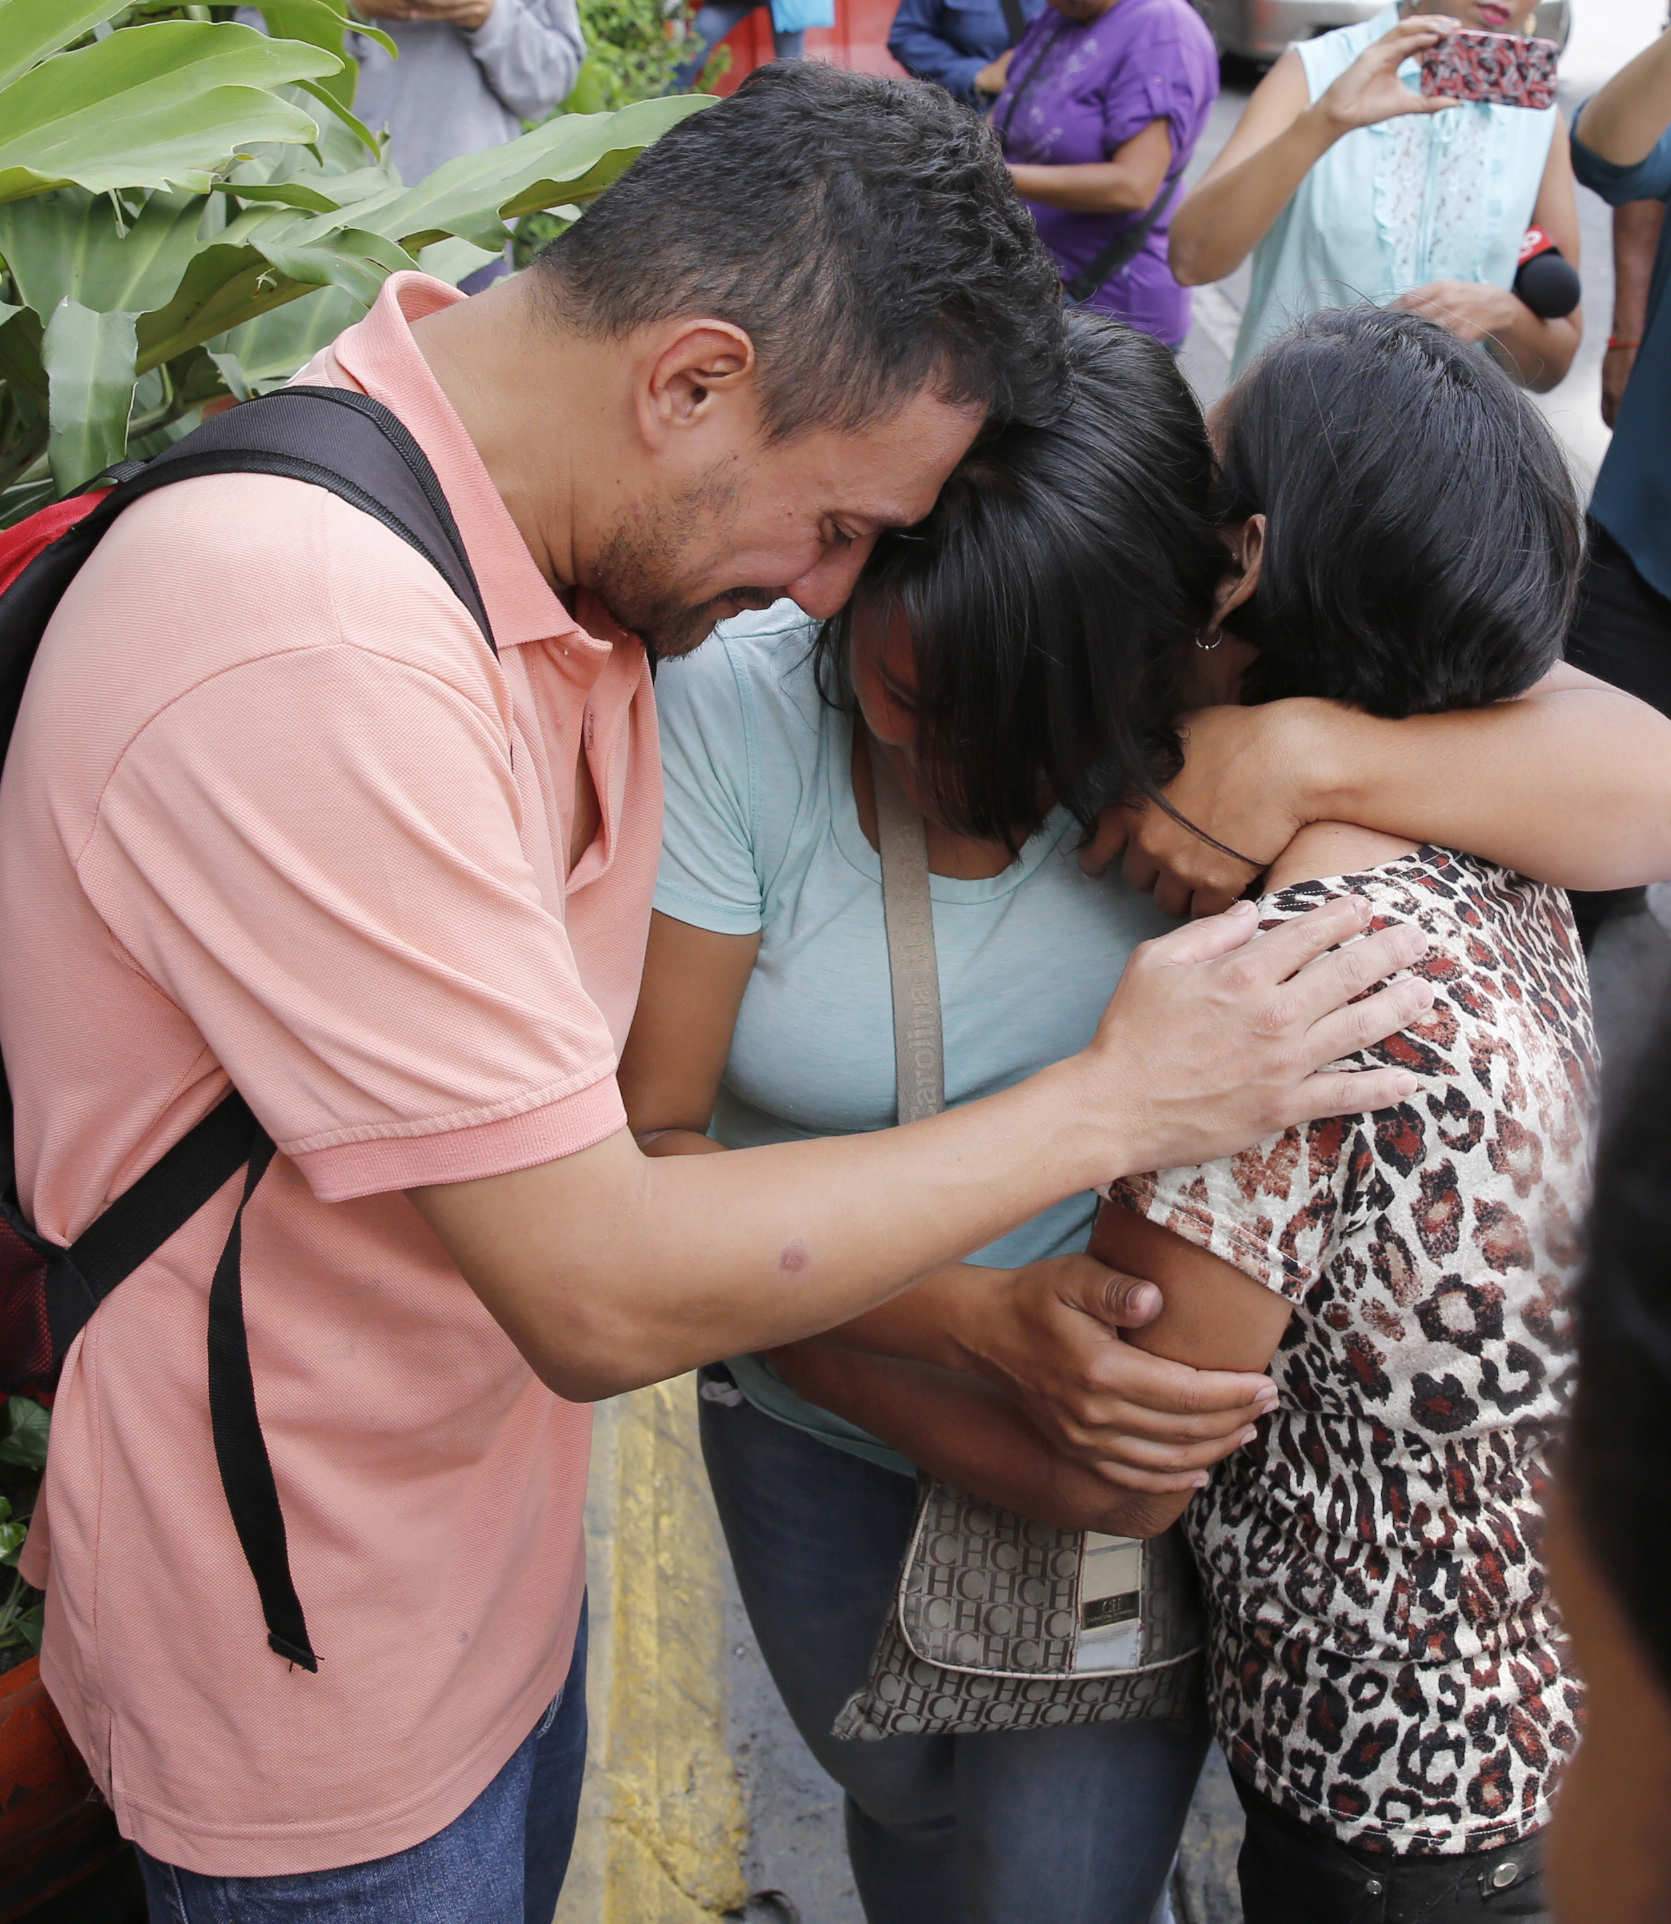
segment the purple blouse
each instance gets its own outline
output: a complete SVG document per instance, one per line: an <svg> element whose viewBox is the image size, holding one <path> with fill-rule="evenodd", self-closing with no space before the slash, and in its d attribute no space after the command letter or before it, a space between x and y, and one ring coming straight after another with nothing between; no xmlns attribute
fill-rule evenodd
<svg viewBox="0 0 1671 1924"><path fill-rule="evenodd" d="M1212 36L1189 0L1119 0L1089 24L1072 23L1049 7L1030 23L1014 48L1008 83L991 114L1009 160L1023 164L1059 165L1103 162L1156 118L1168 120L1173 153L1168 182L1186 168L1218 90L1218 61ZM1190 324L1189 294L1172 276L1166 259L1170 217L1183 200L1182 186L1132 262L1089 298L1088 305L1108 312L1174 347L1181 346ZM1142 217L1140 211L1110 215L1069 212L1029 202L1040 233L1066 281L1088 264L1111 239Z"/></svg>

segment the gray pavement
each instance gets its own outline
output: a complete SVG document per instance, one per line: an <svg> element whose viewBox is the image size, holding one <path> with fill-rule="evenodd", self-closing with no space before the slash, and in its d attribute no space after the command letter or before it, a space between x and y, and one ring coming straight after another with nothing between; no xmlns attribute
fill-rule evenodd
<svg viewBox="0 0 1671 1924"><path fill-rule="evenodd" d="M757 1898L743 1916L757 1924L864 1924L843 1849L840 1796L789 1723L766 1672L728 1572L727 1637L731 1738L752 1826L747 1868ZM1610 1074L1634 1060L1654 1007L1671 991L1671 888L1670 882L1650 892L1650 912L1608 925L1591 960L1598 1029ZM1611 215L1592 194L1579 190L1586 338L1569 379L1538 403L1564 441L1577 473L1587 482L1599 464L1608 438L1599 416L1600 362L1612 311ZM1173 1895L1176 1924L1241 1924L1233 1871L1242 1820L1227 1774L1215 1751L1197 1793ZM1577 25L1563 68L1562 104L1569 113L1656 32L1665 15L1665 0L1577 0ZM1195 322L1180 362L1206 404L1223 392L1247 283L1246 267L1224 282L1195 292ZM1245 93L1227 90L1218 102L1190 173L1197 178L1227 138L1245 103Z"/></svg>

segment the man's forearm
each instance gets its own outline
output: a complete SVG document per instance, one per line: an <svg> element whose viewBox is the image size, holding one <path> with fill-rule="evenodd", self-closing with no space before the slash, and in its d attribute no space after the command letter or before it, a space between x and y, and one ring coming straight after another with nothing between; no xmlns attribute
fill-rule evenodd
<svg viewBox="0 0 1671 1924"><path fill-rule="evenodd" d="M1388 720L1332 708L1309 717L1315 746L1305 754L1315 777L1308 817L1352 822L1413 840L1457 847L1562 887L1603 890L1671 877L1671 721L1628 695L1562 667L1570 686L1539 691L1491 709Z"/></svg>
<svg viewBox="0 0 1671 1924"><path fill-rule="evenodd" d="M554 1166L413 1195L464 1271L541 1376L562 1394L585 1400L674 1375L713 1357L776 1346L845 1321L1100 1179L1114 1131L1096 1128L1082 1079L1070 1062L1013 1089L900 1130L706 1155L644 1156L625 1132Z"/></svg>
<svg viewBox="0 0 1671 1924"><path fill-rule="evenodd" d="M586 1400L669 1376L716 1357L796 1341L846 1321L1068 1196L1124 1173L1213 1159L1318 1113L1375 1110L1406 1098L1415 1082L1407 1070L1337 1071L1326 1067L1403 1026L1432 1004L1432 985L1412 977L1362 995L1423 953L1426 937L1410 926L1364 934L1368 904L1349 896L1258 936L1247 911L1175 931L1138 949L1086 1050L1013 1088L897 1130L712 1154L643 1155L625 1128L589 1148L507 1174L413 1190L410 1197L472 1287L541 1378L563 1395Z"/></svg>
<svg viewBox="0 0 1671 1924"><path fill-rule="evenodd" d="M1671 123L1671 33L1662 33L1658 40L1618 72L1599 93L1583 107L1574 128L1577 140L1600 158L1616 166L1635 167L1650 154Z"/></svg>

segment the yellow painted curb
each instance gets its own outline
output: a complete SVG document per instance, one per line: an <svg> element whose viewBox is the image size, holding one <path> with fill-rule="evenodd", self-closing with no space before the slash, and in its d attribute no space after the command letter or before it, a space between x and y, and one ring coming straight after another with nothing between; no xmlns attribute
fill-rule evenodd
<svg viewBox="0 0 1671 1924"><path fill-rule="evenodd" d="M722 1618L723 1545L699 1455L694 1381L686 1376L597 1406L587 1519L592 1641L588 1669L591 1739L575 1854L554 1924L706 1924L747 1901L742 1865L746 1823L738 1781L726 1744Z"/></svg>

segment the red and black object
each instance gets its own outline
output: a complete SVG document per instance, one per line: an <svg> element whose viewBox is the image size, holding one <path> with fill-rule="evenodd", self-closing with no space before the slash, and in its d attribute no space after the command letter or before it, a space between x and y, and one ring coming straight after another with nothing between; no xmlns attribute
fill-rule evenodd
<svg viewBox="0 0 1671 1924"><path fill-rule="evenodd" d="M1582 290L1579 275L1552 240L1538 227L1527 230L1520 254L1512 291L1535 314L1544 319L1562 318L1573 312L1581 302Z"/></svg>

